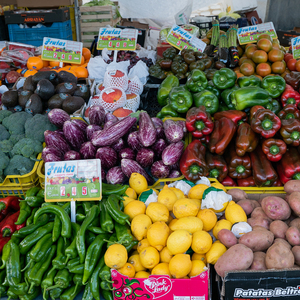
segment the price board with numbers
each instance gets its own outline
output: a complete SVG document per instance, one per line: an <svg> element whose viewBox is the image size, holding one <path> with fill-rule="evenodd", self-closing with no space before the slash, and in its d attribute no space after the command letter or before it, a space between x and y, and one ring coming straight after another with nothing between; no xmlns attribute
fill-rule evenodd
<svg viewBox="0 0 300 300"><path fill-rule="evenodd" d="M295 59L296 59L300 58L300 37L296 37L291 40L292 49L293 57Z"/></svg>
<svg viewBox="0 0 300 300"><path fill-rule="evenodd" d="M99 33L97 47L98 50L102 50L102 49L106 48L109 50L134 50L136 49L137 41L138 30L136 29L129 29L109 28L100 28Z"/></svg>
<svg viewBox="0 0 300 300"><path fill-rule="evenodd" d="M43 60L63 62L75 64L80 64L82 55L82 48L83 44L81 42L77 42L68 40L64 40L52 38L44 37L43 41L42 52L42 58Z"/></svg>
<svg viewBox="0 0 300 300"><path fill-rule="evenodd" d="M49 162L45 163L45 202L69 201L73 200L80 201L101 200L102 196L101 169L101 164L99 159L92 159L88 160L79 160L55 162Z"/></svg>

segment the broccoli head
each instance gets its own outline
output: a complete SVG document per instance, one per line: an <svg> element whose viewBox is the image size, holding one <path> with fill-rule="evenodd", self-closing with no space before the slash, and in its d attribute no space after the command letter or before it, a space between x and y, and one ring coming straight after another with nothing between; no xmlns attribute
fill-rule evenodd
<svg viewBox="0 0 300 300"><path fill-rule="evenodd" d="M0 125L0 141L9 139L10 135L9 133L3 125Z"/></svg>
<svg viewBox="0 0 300 300"><path fill-rule="evenodd" d="M9 162L8 166L5 168L4 173L5 176L12 175L23 175L27 174L32 171L34 165L34 161L33 161L30 159L20 155L16 155L12 157L12 158Z"/></svg>
<svg viewBox="0 0 300 300"><path fill-rule="evenodd" d="M14 145L19 141L24 138L25 138L25 134L19 134L17 135L11 135L9 139L9 142L10 140L13 144Z"/></svg>
<svg viewBox="0 0 300 300"><path fill-rule="evenodd" d="M42 143L37 140L29 138L23 138L14 145L12 150L11 153L12 156L18 155L22 155L25 157L30 158L34 160L36 160L36 157L38 153L42 152L43 148Z"/></svg>
<svg viewBox="0 0 300 300"><path fill-rule="evenodd" d="M2 151L2 152L7 154L8 155L9 155L13 148L13 143L11 141L7 140L2 140L4 141L0 141L0 151Z"/></svg>
<svg viewBox="0 0 300 300"><path fill-rule="evenodd" d="M16 112L7 117L3 119L2 124L8 130L11 135L20 134L24 134L25 132L25 124L27 120L32 118L33 117L31 114L24 112Z"/></svg>
<svg viewBox="0 0 300 300"><path fill-rule="evenodd" d="M1 178L3 174L4 169L8 166L9 162L10 161L8 156L6 155L1 151L0 152L0 183L3 182L3 178Z"/></svg>
<svg viewBox="0 0 300 300"><path fill-rule="evenodd" d="M47 130L53 131L57 129L57 127L50 122L47 115L45 115L37 114L33 116L33 118L27 120L25 124L25 134L27 138L30 138L35 139L43 143L44 141L44 132Z"/></svg>
<svg viewBox="0 0 300 300"><path fill-rule="evenodd" d="M2 123L3 119L10 116L12 113L11 111L5 110L0 110L0 123Z"/></svg>

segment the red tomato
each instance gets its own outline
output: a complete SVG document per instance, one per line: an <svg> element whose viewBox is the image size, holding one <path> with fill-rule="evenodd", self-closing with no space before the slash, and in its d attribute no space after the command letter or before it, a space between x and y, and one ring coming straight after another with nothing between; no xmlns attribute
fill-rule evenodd
<svg viewBox="0 0 300 300"><path fill-rule="evenodd" d="M289 53L286 53L284 56L284 60L287 64L289 60L292 59L293 59L293 55Z"/></svg>
<svg viewBox="0 0 300 300"><path fill-rule="evenodd" d="M295 65L296 65L297 60L295 59L290 59L287 64L288 69L291 71L295 71L296 69Z"/></svg>
<svg viewBox="0 0 300 300"><path fill-rule="evenodd" d="M300 72L300 60L298 60L295 65L296 71L299 72Z"/></svg>

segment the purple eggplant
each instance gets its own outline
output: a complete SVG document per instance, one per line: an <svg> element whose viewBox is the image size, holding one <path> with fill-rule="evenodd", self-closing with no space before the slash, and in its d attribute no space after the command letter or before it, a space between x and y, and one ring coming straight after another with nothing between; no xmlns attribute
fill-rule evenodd
<svg viewBox="0 0 300 300"><path fill-rule="evenodd" d="M187 133L186 122L182 120L180 120L175 123L179 124L182 128L185 135Z"/></svg>
<svg viewBox="0 0 300 300"><path fill-rule="evenodd" d="M96 150L97 150L95 146L91 143L93 142L88 141L88 142L83 143L80 149L80 153L83 159L91 159L95 158Z"/></svg>
<svg viewBox="0 0 300 300"><path fill-rule="evenodd" d="M146 179L149 185L152 185L153 183L153 178L150 176L148 174L136 161L129 159L122 159L121 161L121 165L122 171L129 179L132 173L138 173L144 176Z"/></svg>
<svg viewBox="0 0 300 300"><path fill-rule="evenodd" d="M101 167L104 169L109 169L115 166L116 166L118 158L116 151L110 147L107 146L105 147L98 148L97 152L96 153L96 158L100 159L101 161Z"/></svg>
<svg viewBox="0 0 300 300"><path fill-rule="evenodd" d="M172 120L169 119L164 122L164 129L167 140L171 143L174 143L179 141L183 139L184 135L183 130L181 125L177 123Z"/></svg>
<svg viewBox="0 0 300 300"><path fill-rule="evenodd" d="M178 161L178 162L170 166L171 168L171 170L180 170L180 161Z"/></svg>
<svg viewBox="0 0 300 300"><path fill-rule="evenodd" d="M161 159L161 156L164 150L168 145L166 141L164 139L160 139L156 141L156 142L152 147L152 148L154 152L156 157L160 159Z"/></svg>
<svg viewBox="0 0 300 300"><path fill-rule="evenodd" d="M64 137L59 133L47 130L44 132L45 142L48 147L52 147L55 148L60 151L63 156L67 151L71 150L70 146ZM68 122L70 122L69 120Z"/></svg>
<svg viewBox="0 0 300 300"><path fill-rule="evenodd" d="M79 119L72 119L71 122L75 124L77 126L84 132L86 133L86 129L88 126L89 125L85 122Z"/></svg>
<svg viewBox="0 0 300 300"><path fill-rule="evenodd" d="M62 128L65 121L70 121L71 119L68 113L61 109L57 108L56 109L52 109L48 114L48 117L51 123L60 128Z"/></svg>
<svg viewBox="0 0 300 300"><path fill-rule="evenodd" d="M141 143L144 147L148 147L154 144L156 140L156 129L150 117L147 112L141 112L139 118L139 128L138 132L139 136L139 139Z"/></svg>
<svg viewBox="0 0 300 300"><path fill-rule="evenodd" d="M91 107L88 113L89 123L93 125L102 125L105 119L105 111L103 107L99 105L95 105Z"/></svg>
<svg viewBox="0 0 300 300"><path fill-rule="evenodd" d="M127 143L130 148L137 151L141 149L142 147L143 149L143 146L140 141L139 138L138 132L137 131L130 133L128 136Z"/></svg>
<svg viewBox="0 0 300 300"><path fill-rule="evenodd" d="M156 128L163 127L163 121L160 119L156 117L152 117L151 119L155 127Z"/></svg>
<svg viewBox="0 0 300 300"><path fill-rule="evenodd" d="M164 178L168 178L170 171L170 167L165 165L163 162L164 161L155 161L151 168L151 174L156 178L160 179Z"/></svg>
<svg viewBox="0 0 300 300"><path fill-rule="evenodd" d="M99 130L94 132L93 133L91 137L90 141L92 141L92 139L96 138L101 132L103 130Z"/></svg>
<svg viewBox="0 0 300 300"><path fill-rule="evenodd" d="M59 134L61 134L62 137L65 138L64 134L62 129L58 129L53 132L55 132Z"/></svg>
<svg viewBox="0 0 300 300"><path fill-rule="evenodd" d="M118 119L114 119L110 120L104 124L104 125L103 129L107 129L118 122Z"/></svg>
<svg viewBox="0 0 300 300"><path fill-rule="evenodd" d="M64 160L66 161L71 160L80 160L81 158L81 157L80 153L77 152L73 150L69 150L71 151L66 152L64 156Z"/></svg>
<svg viewBox="0 0 300 300"><path fill-rule="evenodd" d="M162 160L164 164L170 166L178 162L180 159L184 149L184 142L182 141L178 141L180 142L170 144L170 145L165 148L162 154Z"/></svg>
<svg viewBox="0 0 300 300"><path fill-rule="evenodd" d="M93 133L97 131L101 131L102 129L102 127L98 125L93 124L88 126L87 125L86 131L87 139L90 140L91 140Z"/></svg>
<svg viewBox="0 0 300 300"><path fill-rule="evenodd" d="M101 178L102 182L105 182L106 180L106 174L104 170L102 168L101 170Z"/></svg>
<svg viewBox="0 0 300 300"><path fill-rule="evenodd" d="M163 127L160 127L156 128L157 141L159 139L165 139L164 127L163 129Z"/></svg>
<svg viewBox="0 0 300 300"><path fill-rule="evenodd" d="M70 143L75 150L79 150L80 149L82 144L86 141L86 136L84 132L75 124L70 121L66 121L64 124L63 129L66 140Z"/></svg>
<svg viewBox="0 0 300 300"><path fill-rule="evenodd" d="M119 152L126 147L124 140L121 138L117 141L118 142L110 146L117 152Z"/></svg>
<svg viewBox="0 0 300 300"><path fill-rule="evenodd" d="M134 160L136 156L135 153L135 151L130 148L126 148L122 149L119 153L119 157L120 161L122 159L130 159Z"/></svg>
<svg viewBox="0 0 300 300"><path fill-rule="evenodd" d="M114 115L111 113L107 113L105 116L105 123L106 123L111 120L115 120L118 121L118 118Z"/></svg>
<svg viewBox="0 0 300 300"><path fill-rule="evenodd" d="M43 159L45 163L48 162L62 161L61 160L61 158L60 157L55 155L51 153L49 153L45 155Z"/></svg>
<svg viewBox="0 0 300 300"><path fill-rule="evenodd" d="M171 170L169 176L168 174L168 178L177 178L181 176L181 172L178 170Z"/></svg>
<svg viewBox="0 0 300 300"><path fill-rule="evenodd" d="M53 147L45 147L44 149L43 147L42 154L42 158L45 162L45 159L46 155L51 154L52 154L58 157L62 160L62 155L61 151Z"/></svg>
<svg viewBox="0 0 300 300"><path fill-rule="evenodd" d="M117 166L108 170L106 177L107 183L112 184L123 184L125 182L126 178L126 177L122 171L121 167Z"/></svg>
<svg viewBox="0 0 300 300"><path fill-rule="evenodd" d="M143 148L139 150L136 157L136 161L144 168L150 167L153 163L154 161L154 157L155 155L153 150L148 148Z"/></svg>

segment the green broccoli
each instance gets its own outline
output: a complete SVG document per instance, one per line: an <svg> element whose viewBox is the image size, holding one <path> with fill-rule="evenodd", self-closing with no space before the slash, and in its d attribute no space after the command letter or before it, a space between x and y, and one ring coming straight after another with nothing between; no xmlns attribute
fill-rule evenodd
<svg viewBox="0 0 300 300"><path fill-rule="evenodd" d="M9 139L10 135L9 133L3 125L0 125L0 141Z"/></svg>
<svg viewBox="0 0 300 300"><path fill-rule="evenodd" d="M36 114L34 117L26 121L25 126L25 134L27 138L30 138L35 139L43 143L44 141L44 132L47 130L53 131L57 129L57 127L50 122L47 115Z"/></svg>
<svg viewBox="0 0 300 300"><path fill-rule="evenodd" d="M25 124L27 120L32 118L34 117L30 114L25 112L16 112L7 117L2 121L2 125L8 130L11 135L20 134L24 134L25 132Z"/></svg>
<svg viewBox="0 0 300 300"><path fill-rule="evenodd" d="M13 113L11 111L5 110L0 110L0 124L2 122L4 118L8 117Z"/></svg>
<svg viewBox="0 0 300 300"><path fill-rule="evenodd" d="M19 141L24 138L25 138L25 134L19 134L17 135L11 135L9 139L9 142L10 140L13 144L14 145Z"/></svg>
<svg viewBox="0 0 300 300"><path fill-rule="evenodd" d="M28 138L23 138L14 145L12 150L11 153L12 156L18 155L22 155L25 157L30 158L34 160L36 160L36 157L38 153L42 152L43 148L42 143L34 139Z"/></svg>
<svg viewBox="0 0 300 300"><path fill-rule="evenodd" d="M4 141L0 141L0 151L2 151L2 152L7 154L8 155L9 155L13 148L13 143L11 141L7 140L2 140Z"/></svg>
<svg viewBox="0 0 300 300"><path fill-rule="evenodd" d="M20 155L16 155L12 157L12 158L9 162L8 166L5 168L4 173L5 176L12 175L23 175L27 174L32 171L34 165L34 161L33 161L30 159Z"/></svg>
<svg viewBox="0 0 300 300"><path fill-rule="evenodd" d="M5 168L9 165L9 161L10 161L7 155L5 155L1 150L0 152L0 183L2 183L4 179L3 172Z"/></svg>

